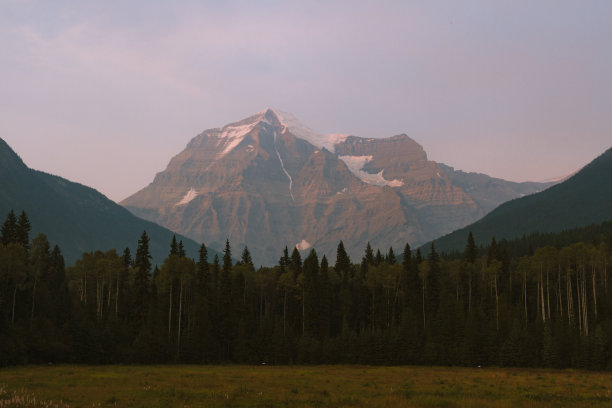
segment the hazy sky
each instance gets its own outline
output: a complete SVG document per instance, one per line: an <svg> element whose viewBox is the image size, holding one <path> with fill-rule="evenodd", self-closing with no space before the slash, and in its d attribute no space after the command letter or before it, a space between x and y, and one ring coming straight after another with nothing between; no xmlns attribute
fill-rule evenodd
<svg viewBox="0 0 612 408"><path fill-rule="evenodd" d="M301 121L321 133L346 133L369 137L385 137L404 132L423 145L430 158L467 171L477 171L516 181L548 179L575 171L612 145L612 0L475 1L208 1L60 1L0 0L0 137L7 141L31 167L92 186L118 202L146 185L195 135L208 128L218 127L270 107L293 113Z"/></svg>

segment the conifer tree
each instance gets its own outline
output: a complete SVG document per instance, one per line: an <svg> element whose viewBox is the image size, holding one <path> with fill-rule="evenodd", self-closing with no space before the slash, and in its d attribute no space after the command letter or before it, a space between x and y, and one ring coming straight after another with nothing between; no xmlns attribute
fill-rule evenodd
<svg viewBox="0 0 612 408"><path fill-rule="evenodd" d="M132 305L133 323L137 325L143 325L146 318L149 303L148 294L150 287L151 259L151 255L149 251L149 238L145 230L138 241L138 245L134 265L135 269L134 272Z"/></svg>
<svg viewBox="0 0 612 408"><path fill-rule="evenodd" d="M331 289L330 285L328 261L325 255L323 255L319 269L318 290L319 307L318 314L320 318L320 324L318 330L321 338L326 338L330 335L331 325L331 305L332 301L331 296Z"/></svg>
<svg viewBox="0 0 612 408"><path fill-rule="evenodd" d="M122 257L123 263L125 270L126 270L131 266L133 261L132 262L131 252L128 246L124 250Z"/></svg>
<svg viewBox="0 0 612 408"><path fill-rule="evenodd" d="M15 233L15 238L16 242L24 247L24 248L29 249L29 233L31 230L31 225L27 215L24 210L22 211L18 220Z"/></svg>
<svg viewBox="0 0 612 408"><path fill-rule="evenodd" d="M253 262L249 251L247 246L245 246L245 247L242 254L241 261L243 264L253 266Z"/></svg>
<svg viewBox="0 0 612 408"><path fill-rule="evenodd" d="M232 313L231 279L232 261L231 249L229 240L226 241L223 258L223 263L219 280L219 292L218 307L217 311L219 319L219 326L218 339L223 348L222 356L224 360L228 360L232 354L231 345L232 347L231 331L233 322L231 321Z"/></svg>
<svg viewBox="0 0 612 408"><path fill-rule="evenodd" d="M202 286L208 285L209 278L209 274L208 253L207 248L204 243L202 243L199 250L198 272L198 280Z"/></svg>
<svg viewBox="0 0 612 408"><path fill-rule="evenodd" d="M178 244L178 252L177 254L179 258L185 258L186 256L185 249L184 251L184 246L182 240L180 240Z"/></svg>
<svg viewBox="0 0 612 408"><path fill-rule="evenodd" d="M380 249L377 249L376 255L374 261L374 265L377 266L381 264L383 260L382 253L381 255Z"/></svg>
<svg viewBox="0 0 612 408"><path fill-rule="evenodd" d="M173 235L173 236L170 247L170 251L169 255L172 256L178 256L179 253L177 240L175 235Z"/></svg>
<svg viewBox="0 0 612 408"><path fill-rule="evenodd" d="M423 260L422 254L421 253L420 248L417 248L415 256L415 261L418 266Z"/></svg>
<svg viewBox="0 0 612 408"><path fill-rule="evenodd" d="M373 250L370 244L370 242L367 242L366 248L365 250L364 259L367 264L374 265L374 255Z"/></svg>
<svg viewBox="0 0 612 408"><path fill-rule="evenodd" d="M466 263L474 264L476 260L477 256L477 249L473 235L471 231L470 231L468 235L466 247L464 253L464 259Z"/></svg>
<svg viewBox="0 0 612 408"><path fill-rule="evenodd" d="M303 270L304 278L302 290L302 319L303 325L302 327L303 335L309 337L315 337L317 333L318 322L317 321L318 304L317 299L317 286L318 270L319 264L317 255L315 250L311 249L310 253L304 261Z"/></svg>
<svg viewBox="0 0 612 408"><path fill-rule="evenodd" d="M1 231L2 241L3 245L7 245L10 243L17 242L17 220L13 210L11 210L3 224Z"/></svg>
<svg viewBox="0 0 612 408"><path fill-rule="evenodd" d="M351 266L351 262L349 257L344 247L342 239L337 246L337 253L336 257L335 270L338 275L346 282L350 277Z"/></svg>
<svg viewBox="0 0 612 408"><path fill-rule="evenodd" d="M386 258L387 262L391 265L397 264L396 263L397 261L392 247L390 247Z"/></svg>
<svg viewBox="0 0 612 408"><path fill-rule="evenodd" d="M410 308L416 314L420 309L419 307L422 290L422 283L418 273L416 262L412 256L411 247L407 242L404 249L402 265L403 277L403 284L406 298L405 306Z"/></svg>
<svg viewBox="0 0 612 408"><path fill-rule="evenodd" d="M300 273L301 273L302 269L302 263L301 256L297 247L294 247L294 248L291 255L290 262L290 266L294 276L295 280Z"/></svg>
<svg viewBox="0 0 612 408"><path fill-rule="evenodd" d="M428 259L429 271L427 276L426 291L427 314L430 316L434 316L440 303L440 273L441 275L440 266L440 260L433 243L432 243L430 252Z"/></svg>

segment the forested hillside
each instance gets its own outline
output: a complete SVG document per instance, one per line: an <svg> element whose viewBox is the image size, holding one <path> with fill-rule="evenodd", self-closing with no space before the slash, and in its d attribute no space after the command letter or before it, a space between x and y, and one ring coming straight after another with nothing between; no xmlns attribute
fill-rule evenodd
<svg viewBox="0 0 612 408"><path fill-rule="evenodd" d="M280 249L278 266L254 269L248 249L243 249L240 263L232 264L232 249L228 241L222 258L208 259L207 248L202 244L197 261L186 257L180 241L168 242L168 256L159 269L152 270L147 234L143 232L134 255L129 250L85 253L74 266L66 269L59 247L51 247L42 233L30 241L27 214L16 217L9 215L3 225L0 252L0 364L63 362L96 363L210 363L227 362L280 364L299 363L337 363L483 365L612 368L612 358L607 351L612 343L612 287L608 283L608 266L612 261L612 237L608 234L588 243L576 242L561 249L550 247L535 248L531 255L512 258L494 241L480 254L470 233L462 256L442 261L432 245L427 254L413 253L407 244L403 251L404 261L399 265L391 247L384 255L367 245L362 260L353 264L340 241L334 266L313 251L303 260L297 250Z"/></svg>
<svg viewBox="0 0 612 408"><path fill-rule="evenodd" d="M129 246L135 250L134 242L143 230L147 230L151 239L150 248L155 263L161 263L166 255L166 247L173 235L172 231L137 217L99 192L89 187L52 175L28 168L14 151L0 137L0 212L3 216L13 209L26 210L35 233L44 232L52 242L57 243L61 247L67 264L72 264L82 253L98 249L106 250ZM195 256L199 245L190 239L181 236L188 254Z"/></svg>
<svg viewBox="0 0 612 408"><path fill-rule="evenodd" d="M612 147L567 180L538 193L509 201L501 205L480 220L434 241L436 247L445 252L460 250L469 231L473 232L478 245L490 243L492 237L508 239L519 238L525 234L538 233L554 233L573 228L602 223L612 219L612 184L609 179L612 174Z"/></svg>

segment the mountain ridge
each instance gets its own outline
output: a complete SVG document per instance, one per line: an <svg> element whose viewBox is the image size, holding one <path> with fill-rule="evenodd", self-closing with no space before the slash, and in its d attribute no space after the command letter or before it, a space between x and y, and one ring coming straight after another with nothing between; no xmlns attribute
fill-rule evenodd
<svg viewBox="0 0 612 408"><path fill-rule="evenodd" d="M465 244L468 232L472 232L478 244L487 244L495 235L495 239L508 239L517 238L524 234L558 232L569 229L612 220L612 182L612 147L603 153L566 180L541 192L506 202L476 222L432 241L440 251L460 250Z"/></svg>
<svg viewBox="0 0 612 408"><path fill-rule="evenodd" d="M96 190L79 183L73 182L51 174L29 168L10 147L4 140L0 138L0 180L0 216L4 218L12 210L17 212L26 211L32 226L31 238L41 232L46 234L50 242L59 246L68 264L74 262L84 252L115 249L120 253L126 246L135 254L137 241L145 229L150 239L150 247L154 263L161 263L167 255L172 237L174 233L149 221L140 219ZM196 257L199 246L196 242L177 233L177 239L182 239L188 256ZM214 254L214 250L210 248L209 253Z"/></svg>

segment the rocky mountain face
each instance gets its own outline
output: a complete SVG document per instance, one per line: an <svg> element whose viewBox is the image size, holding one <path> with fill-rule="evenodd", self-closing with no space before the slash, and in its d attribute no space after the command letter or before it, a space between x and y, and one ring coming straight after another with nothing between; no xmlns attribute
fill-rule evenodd
<svg viewBox="0 0 612 408"><path fill-rule="evenodd" d="M4 140L0 139L0 218L2 223L11 209L18 215L22 210L26 212L32 225L31 238L42 232L47 235L50 243L60 247L69 266L85 252L115 249L120 253L128 246L135 255L138 240L145 229L150 239L150 250L153 257L153 263L161 263L168 254L171 241L174 233L149 221L138 218L122 207L95 190L59 177L28 168ZM199 244L185 237L177 236L177 239L182 239L188 256L198 258ZM216 252L210 248L209 255L211 260Z"/></svg>
<svg viewBox="0 0 612 408"><path fill-rule="evenodd" d="M509 199L541 190L549 185L540 183L513 183L480 175L457 172L451 168L429 160L422 147L406 135L375 139L344 135L320 135L300 123L289 114L269 109L221 128L207 130L194 138L147 187L120 203L135 214L214 247L222 247L227 237L234 247L248 245L256 264L275 264L285 246L306 250L312 247L334 260L337 243L342 239L351 257L360 257L368 240L374 247L402 249L405 244L418 245L476 220L501 203Z"/></svg>

